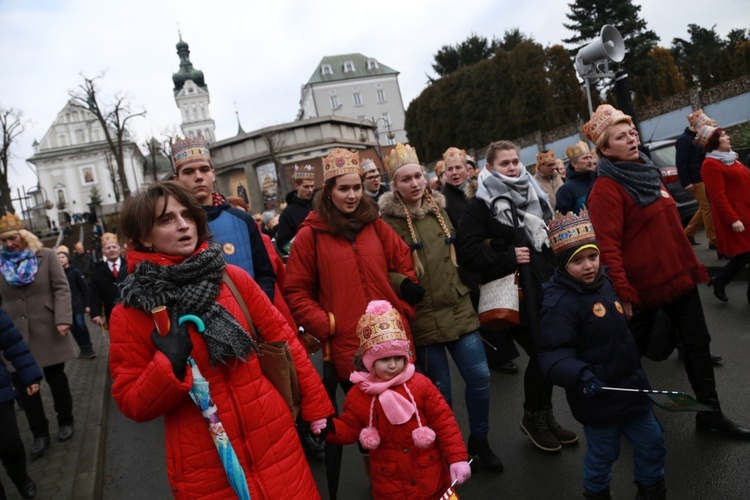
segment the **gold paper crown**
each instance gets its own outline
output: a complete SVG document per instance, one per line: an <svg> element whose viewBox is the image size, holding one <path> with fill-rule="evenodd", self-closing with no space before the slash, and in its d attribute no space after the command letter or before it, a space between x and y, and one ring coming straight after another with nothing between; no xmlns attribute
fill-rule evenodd
<svg viewBox="0 0 750 500"><path fill-rule="evenodd" d="M719 127L712 126L708 124L703 124L697 132L696 137L694 141L699 147L705 149L707 143L713 134Z"/></svg>
<svg viewBox="0 0 750 500"><path fill-rule="evenodd" d="M205 162L210 163L210 153L208 147L207 142L204 138L199 136L197 139L176 139L171 147L171 151L175 172L179 172L180 168L192 163Z"/></svg>
<svg viewBox="0 0 750 500"><path fill-rule="evenodd" d="M572 160L585 154L589 154L591 152L587 142L583 141L580 141L574 145L567 148L566 150L566 154L569 160Z"/></svg>
<svg viewBox="0 0 750 500"><path fill-rule="evenodd" d="M537 153L536 157L536 161L537 165L541 164L550 163L555 163L555 154L553 150L549 150L551 151Z"/></svg>
<svg viewBox="0 0 750 500"><path fill-rule="evenodd" d="M315 181L315 173L314 169L311 164L307 164L303 167L300 167L297 165L294 166L293 180L310 180Z"/></svg>
<svg viewBox="0 0 750 500"><path fill-rule="evenodd" d="M466 162L466 155L465 150L454 147L449 147L443 154L443 159L445 163L446 168L450 166L463 165L465 166Z"/></svg>
<svg viewBox="0 0 750 500"><path fill-rule="evenodd" d="M22 220L16 215L12 213L8 213L0 218L0 234L7 232L20 230L24 228Z"/></svg>
<svg viewBox="0 0 750 500"><path fill-rule="evenodd" d="M596 240L594 230L589 217L588 212L585 208L581 208L580 215L577 215L572 211L565 215L558 212L550 222L547 231L554 253L558 254L566 250L588 244L594 244Z"/></svg>
<svg viewBox="0 0 750 500"><path fill-rule="evenodd" d="M370 158L366 158L361 160L361 170L363 174L371 170L377 170L377 167L373 160L369 159Z"/></svg>
<svg viewBox="0 0 750 500"><path fill-rule="evenodd" d="M107 246L105 245L113 243L119 245L118 237L113 233L109 232L105 232L101 237L101 242L102 246Z"/></svg>
<svg viewBox="0 0 750 500"><path fill-rule="evenodd" d="M420 165L416 150L407 144L405 145L398 142L386 159L386 167L388 175L392 181L395 173L398 169L405 165L412 164Z"/></svg>
<svg viewBox="0 0 750 500"><path fill-rule="evenodd" d="M582 131L584 136L596 145L603 132L613 125L624 121L628 121L632 123L632 118L621 111L608 104L604 104L599 106L589 121L583 126Z"/></svg>
<svg viewBox="0 0 750 500"><path fill-rule="evenodd" d="M440 161L437 161L434 168L434 172L438 178L442 176L446 169L446 165L444 161L442 160L438 160Z"/></svg>
<svg viewBox="0 0 750 500"><path fill-rule="evenodd" d="M361 175L361 170L360 161L358 153L341 148L336 148L323 160L324 170L324 180L326 181L332 178L347 174L353 173Z"/></svg>
<svg viewBox="0 0 750 500"><path fill-rule="evenodd" d="M692 113L688 116L688 120L690 124L689 128L696 132L705 124L714 125L717 123L708 116L705 113L702 109L698 109Z"/></svg>
<svg viewBox="0 0 750 500"><path fill-rule="evenodd" d="M360 352L364 353L374 346L387 341L408 341L400 314L395 308L391 308L382 315L364 313L357 324L357 332L360 343Z"/></svg>

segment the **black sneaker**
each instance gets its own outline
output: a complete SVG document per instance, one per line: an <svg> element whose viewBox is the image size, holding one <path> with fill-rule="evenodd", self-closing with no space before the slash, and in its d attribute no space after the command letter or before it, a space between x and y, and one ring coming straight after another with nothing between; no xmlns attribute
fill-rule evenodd
<svg viewBox="0 0 750 500"><path fill-rule="evenodd" d="M561 448L560 443L550 430L545 416L544 411L529 412L525 410L520 426L521 431L526 434L535 446L543 451L552 452L558 452Z"/></svg>

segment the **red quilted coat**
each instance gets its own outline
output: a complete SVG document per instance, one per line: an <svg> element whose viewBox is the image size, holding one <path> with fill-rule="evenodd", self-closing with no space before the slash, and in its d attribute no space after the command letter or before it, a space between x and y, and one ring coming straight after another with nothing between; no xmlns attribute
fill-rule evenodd
<svg viewBox="0 0 750 500"><path fill-rule="evenodd" d="M373 408L373 425L378 431L381 441L379 447L370 451L370 464L373 499L437 500L447 489L451 483L447 464L468 460L467 451L453 413L438 390L428 378L416 372L406 384L415 399L422 424L434 430L437 438L431 447L424 449L415 446L411 434L418 426L414 416L403 425L393 425L387 419L377 398ZM349 444L357 442L360 431L368 425L372 396L364 393L355 385L347 394L342 415L334 420L335 434L332 428L326 439L333 444ZM392 389L404 397L409 398L402 384Z"/></svg>
<svg viewBox="0 0 750 500"><path fill-rule="evenodd" d="M609 274L620 300L640 308L648 309L667 304L695 288L698 283L707 281L708 277L704 266L700 264L683 230L675 202L662 185L662 197L645 207L639 207L623 187L610 178L598 177L588 198L590 216L600 250L602 263L609 267Z"/></svg>
<svg viewBox="0 0 750 500"><path fill-rule="evenodd" d="M166 356L155 350L151 337L154 326L149 314L118 303L111 316L110 368L113 379L112 394L121 412L129 418L142 423L164 415L168 474L173 496L183 499L223 499L235 497L222 466L205 421L188 394L193 379L189 369L182 383L177 379ZM192 356L209 385L220 418L246 475L252 499L311 499L320 498L299 441L291 413L282 398L261 372L257 357L252 356L248 362L230 362L215 369L210 366L206 345L201 335L191 328L189 332L193 347ZM252 318L267 340L288 340L292 349L303 397L301 413L304 420L311 421L332 415L333 409L320 380L302 347L284 319L246 272L228 264L227 271L245 299ZM228 288L223 283L217 301L231 313L247 329L246 319ZM129 251L128 263L131 273L140 261L147 259L161 265L179 263L165 256Z"/></svg>
<svg viewBox="0 0 750 500"><path fill-rule="evenodd" d="M415 308L399 298L396 292L405 277L417 281L408 247L393 229L379 218L363 227L353 243L342 237L334 236L316 212L311 212L302 224L295 238L287 265L285 297L297 322L320 341L330 340L331 352L339 381L346 380L354 369L353 358L359 346L356 325L371 300L388 300L400 313L410 337L409 324L415 313ZM328 312L334 313L335 334L329 340L330 326Z"/></svg>
<svg viewBox="0 0 750 500"><path fill-rule="evenodd" d="M728 255L738 255L750 252L750 170L736 160L732 165L726 165L716 159L706 158L702 166L701 173L711 204L712 213L716 230L718 251ZM731 226L737 220L741 220L746 230L741 233L734 232Z"/></svg>

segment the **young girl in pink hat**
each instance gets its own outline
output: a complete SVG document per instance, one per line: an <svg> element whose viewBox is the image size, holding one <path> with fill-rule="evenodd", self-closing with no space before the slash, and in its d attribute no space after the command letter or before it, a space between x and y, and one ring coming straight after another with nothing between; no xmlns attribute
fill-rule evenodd
<svg viewBox="0 0 750 500"><path fill-rule="evenodd" d="M455 482L460 485L471 476L467 452L453 413L438 390L426 376L415 372L415 366L409 362L409 343L399 313L388 301L371 301L357 326L363 370L351 373L350 380L355 386L348 392L341 417L332 419L326 440L336 444L352 444L358 440L364 448L370 450L370 472L374 498L405 499L438 499Z"/></svg>

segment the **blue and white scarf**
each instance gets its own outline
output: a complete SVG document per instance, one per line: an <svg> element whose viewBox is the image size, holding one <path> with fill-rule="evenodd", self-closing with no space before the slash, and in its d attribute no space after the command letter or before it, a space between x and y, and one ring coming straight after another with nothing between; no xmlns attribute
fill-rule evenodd
<svg viewBox="0 0 750 500"><path fill-rule="evenodd" d="M9 252L4 249L0 255L0 272L9 285L18 288L29 284L34 281L35 276L38 270L38 261L34 252L28 249L16 252Z"/></svg>

